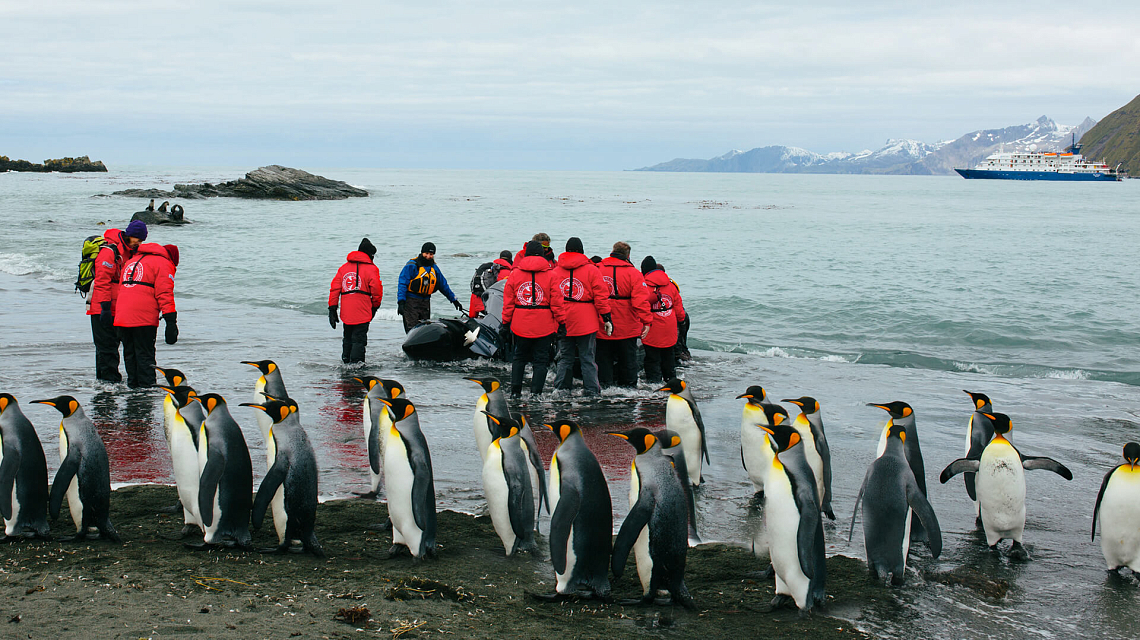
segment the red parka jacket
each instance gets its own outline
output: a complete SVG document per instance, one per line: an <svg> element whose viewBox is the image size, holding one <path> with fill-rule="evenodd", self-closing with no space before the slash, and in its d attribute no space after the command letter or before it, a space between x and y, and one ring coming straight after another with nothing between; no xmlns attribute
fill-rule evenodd
<svg viewBox="0 0 1140 640"><path fill-rule="evenodd" d="M126 260L121 275L121 281L117 304L114 313L114 325L120 327L158 326L161 315L175 312L174 287L175 268L166 249L161 245L154 243L141 244L136 254Z"/></svg>
<svg viewBox="0 0 1140 640"><path fill-rule="evenodd" d="M610 313L609 288L603 280L596 266L584 254L575 252L564 252L557 258L557 265L553 270L554 277L559 284L560 290L566 304L566 335L571 337L587 335L598 332L601 326L599 320L601 314Z"/></svg>
<svg viewBox="0 0 1140 640"><path fill-rule="evenodd" d="M468 309L468 313L472 318L478 313L485 310L485 305L481 297L473 293L470 299ZM504 280L509 276L512 269L512 264L506 260L501 258L496 258L492 263L503 268L499 270L496 282Z"/></svg>
<svg viewBox="0 0 1140 640"><path fill-rule="evenodd" d="M97 315L101 313L102 302L110 302L113 314L119 293L119 281L125 261L134 254L127 246L124 236L124 232L118 229L107 229L103 236L108 242L98 251L94 265L91 293L88 300L87 315Z"/></svg>
<svg viewBox="0 0 1140 640"><path fill-rule="evenodd" d="M506 281L502 319L504 323L510 323L512 332L520 337L537 338L555 334L559 325L566 321L565 304L549 262L541 256L527 256L514 264L514 269Z"/></svg>
<svg viewBox="0 0 1140 640"><path fill-rule="evenodd" d="M381 306L383 291L378 269L368 255L361 251L352 251L347 255L346 262L339 270L330 283L329 307L340 306L340 321L347 325L357 325L367 323L372 320L375 310Z"/></svg>
<svg viewBox="0 0 1140 640"><path fill-rule="evenodd" d="M653 316L649 309L649 297L641 272L628 261L610 256L603 259L597 268L610 290L609 300L614 331L612 336L606 336L604 332L599 332L596 337L601 340L616 340L640 337L643 327L651 325Z"/></svg>
<svg viewBox="0 0 1140 640"><path fill-rule="evenodd" d="M683 321L686 316L679 290L663 270L657 269L643 276L647 288L653 320L650 331L642 341L644 345L659 348L673 347L677 343L678 333L678 322Z"/></svg>

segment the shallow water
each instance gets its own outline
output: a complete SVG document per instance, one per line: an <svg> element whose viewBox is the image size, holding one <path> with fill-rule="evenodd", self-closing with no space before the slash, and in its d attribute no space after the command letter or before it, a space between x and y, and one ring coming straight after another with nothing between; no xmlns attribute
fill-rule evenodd
<svg viewBox="0 0 1140 640"><path fill-rule="evenodd" d="M635 263L651 252L679 283L693 319L694 362L684 370L706 418L712 463L697 497L702 537L748 544L758 519L747 507L752 487L739 461L740 401L733 399L751 384L762 384L775 399L812 395L820 400L833 453L835 522L827 525L828 551L862 557L861 525L847 543L852 506L887 414L864 403L904 400L916 409L931 497L944 531L944 554L936 561L920 546L911 565L938 572L969 564L1014 586L1000 603L912 576L893 602L852 613L862 627L888 637L1132 636L1138 628L1137 586L1106 578L1098 542L1089 542L1092 507L1103 473L1119 461L1123 442L1138 439L1140 305L1133 265L1139 232L1136 184L977 183L957 179L908 177L329 170L318 172L371 190L373 197L340 202L276 203L217 200L183 202L192 226L153 229L149 241L179 244L183 261L178 276L179 344L158 346L158 364L183 369L196 389L224 394L246 435L260 476L265 451L251 411L235 405L251 398L257 373L240 360L275 359L318 451L323 495L367 490L360 408L363 391L350 377L364 373L399 379L415 403L432 451L440 507L479 512L482 500L478 458L471 437L471 414L480 390L463 375L506 375L506 366L478 361L429 366L406 361L398 347L404 335L393 310L396 274L426 239L437 243L442 270L462 299L474 267L544 229L559 247L568 235L580 235L592 255L620 238L633 244ZM233 179L242 169L136 169L101 175L0 174L0 356L0 390L15 394L40 433L54 473L58 414L29 400L67 393L77 396L107 441L115 482L172 480L161 425L161 394L94 384L89 325L71 285L80 241L106 220L121 228L146 201L91 196L127 187ZM1026 542L1033 560L1019 565L990 553L973 527L973 510L958 479L939 486L936 474L961 453L971 403L961 389L986 392L1014 421L1013 441L1028 455L1051 455L1074 471L1072 483L1048 472L1028 472ZM625 515L630 447L604 431L663 424L665 396L647 385L595 400L551 394L519 404L534 424L567 416L586 424L589 444L605 465L617 516ZM365 234L381 249L377 261L389 292L370 332L368 365L358 370L339 365L340 334L325 319L328 279ZM539 430L539 446L548 461L555 438ZM451 308L437 295L437 313Z"/></svg>

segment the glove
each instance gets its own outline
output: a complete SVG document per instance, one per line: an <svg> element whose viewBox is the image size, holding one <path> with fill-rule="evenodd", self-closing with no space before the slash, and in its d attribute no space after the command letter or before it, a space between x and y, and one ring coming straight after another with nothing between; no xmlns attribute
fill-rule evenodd
<svg viewBox="0 0 1140 640"><path fill-rule="evenodd" d="M560 338L567 336L567 329L565 324L559 324L557 331L557 336Z"/></svg>
<svg viewBox="0 0 1140 640"><path fill-rule="evenodd" d="M403 316L405 312L405 300L398 300L397 307L397 311L398 315Z"/></svg>
<svg viewBox="0 0 1140 640"><path fill-rule="evenodd" d="M647 336L651 329L651 325L646 325L642 331L640 337L640 339L645 340L643 339Z"/></svg>
<svg viewBox="0 0 1140 640"><path fill-rule="evenodd" d="M504 344L508 342L512 334L510 327L510 323L505 323L499 328L499 333L500 339Z"/></svg>
<svg viewBox="0 0 1140 640"><path fill-rule="evenodd" d="M452 303L457 310L464 313L464 309L462 305L458 299L454 299L456 300L452 300Z"/></svg>
<svg viewBox="0 0 1140 640"><path fill-rule="evenodd" d="M374 320L375 315L379 308L378 306L372 308L372 317Z"/></svg>
<svg viewBox="0 0 1140 640"><path fill-rule="evenodd" d="M339 321L337 313L337 306L328 306L328 318L330 325L335 330Z"/></svg>
<svg viewBox="0 0 1140 640"><path fill-rule="evenodd" d="M99 315L100 321L104 328L110 330L113 325L113 319L111 309L111 302L101 302L101 310Z"/></svg>
<svg viewBox="0 0 1140 640"><path fill-rule="evenodd" d="M165 340L166 344L171 345L176 344L179 332L176 322L177 320L177 312L172 312L162 316L166 323L165 332Z"/></svg>
<svg viewBox="0 0 1140 640"><path fill-rule="evenodd" d="M603 327L604 333L608 336L612 336L613 330L612 317L610 313L605 313L601 315L603 322Z"/></svg>

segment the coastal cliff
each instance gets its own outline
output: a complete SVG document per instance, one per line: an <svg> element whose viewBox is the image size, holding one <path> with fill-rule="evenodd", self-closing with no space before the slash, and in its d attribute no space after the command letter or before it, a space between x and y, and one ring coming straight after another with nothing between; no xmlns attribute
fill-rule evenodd
<svg viewBox="0 0 1140 640"><path fill-rule="evenodd" d="M74 158L70 157L46 160L41 164L37 164L24 160L12 160L6 156L0 156L0 172L16 171L21 172L60 172L64 173L87 172L108 172L107 168L102 161L91 161L87 155Z"/></svg>
<svg viewBox="0 0 1140 640"><path fill-rule="evenodd" d="M1085 157L1102 161L1111 166L1121 165L1121 170L1134 177L1140 176L1140 94L1132 101L1103 118L1100 122L1081 137L1082 153Z"/></svg>

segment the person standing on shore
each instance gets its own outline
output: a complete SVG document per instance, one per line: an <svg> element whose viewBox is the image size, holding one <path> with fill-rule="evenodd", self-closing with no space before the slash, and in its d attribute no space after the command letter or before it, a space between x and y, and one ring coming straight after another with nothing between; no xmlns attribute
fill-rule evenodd
<svg viewBox="0 0 1140 640"><path fill-rule="evenodd" d="M489 273L494 275L494 279L490 284L506 279L512 269L512 254L508 249L500 252L499 257L490 263L486 263L478 268L472 283L472 292L468 307L468 313L472 318L477 317L486 310L482 296L488 287L488 282L491 278L485 276Z"/></svg>
<svg viewBox="0 0 1140 640"><path fill-rule="evenodd" d="M136 250L147 235L146 225L141 221L132 221L125 231L110 228L104 234L105 243L96 256L93 269L93 279L86 313L91 319L92 336L96 351L96 379L107 382L122 382L122 376L118 370L120 340L114 326L114 314L120 288L120 277L125 261L134 255Z"/></svg>
<svg viewBox="0 0 1140 640"><path fill-rule="evenodd" d="M505 284L501 334L511 334L513 341L513 356L511 382L511 397L520 398L526 363L533 361L531 394L541 394L545 383L554 336L565 330L566 314L562 295L549 263L543 256L543 246L536 240L527 244L525 257L517 261Z"/></svg>
<svg viewBox="0 0 1140 640"><path fill-rule="evenodd" d="M598 395L601 390L595 358L596 348L596 334L600 331L608 335L614 330L610 313L609 288L603 280L598 269L585 255L582 240L572 236L566 243L566 251L558 256L553 274L566 304L565 334L559 338L559 359L554 383L555 389L570 389L573 385L573 363L579 360L585 395Z"/></svg>
<svg viewBox="0 0 1140 640"><path fill-rule="evenodd" d="M549 235L544 232L538 232L532 237L532 241L536 241L540 243L543 251L542 255L552 267L556 265L556 260L554 252L550 245L551 239ZM517 264L525 255L527 243L524 243L524 247L515 256L514 264Z"/></svg>
<svg viewBox="0 0 1140 640"><path fill-rule="evenodd" d="M679 291L667 274L657 264L653 256L647 256L642 260L641 268L647 289L653 319L647 334L642 336L642 343L645 349L644 367L646 380L650 383L675 378L675 358L674 351L678 338L678 323L687 317Z"/></svg>
<svg viewBox="0 0 1140 640"><path fill-rule="evenodd" d="M166 323L165 340L167 344L175 344L178 336L177 317L174 296L175 272L180 257L176 245L141 244L134 256L126 261L122 271L120 289L114 317L114 323L123 346L124 367L127 373L127 383L130 388L147 388L156 385L156 339L160 316Z"/></svg>
<svg viewBox="0 0 1140 640"><path fill-rule="evenodd" d="M463 307L449 287L442 273L434 261L436 248L433 242L425 242L422 247L420 254L406 263L399 276L397 293L398 313L402 318L406 333L419 322L430 318L430 297L438 288L459 312L464 312Z"/></svg>
<svg viewBox="0 0 1140 640"><path fill-rule="evenodd" d="M364 362L367 342L367 334L370 323L382 302L383 288L378 269L373 262L377 249L367 238L363 238L356 251L349 252L345 262L331 281L328 303L328 320L335 331L338 321L343 323L342 362L346 364ZM341 313L338 318L338 304Z"/></svg>
<svg viewBox="0 0 1140 640"><path fill-rule="evenodd" d="M600 384L604 388L615 385L626 387L636 387L638 375L637 357L637 338L646 336L652 323L648 293L642 274L629 261L631 248L627 243L619 241L613 245L613 252L599 263L598 268L609 289L609 299L613 328L612 334L606 335L603 331L597 334L597 361Z"/></svg>

